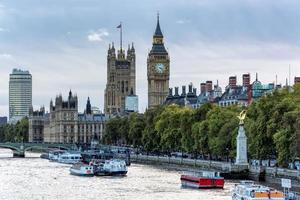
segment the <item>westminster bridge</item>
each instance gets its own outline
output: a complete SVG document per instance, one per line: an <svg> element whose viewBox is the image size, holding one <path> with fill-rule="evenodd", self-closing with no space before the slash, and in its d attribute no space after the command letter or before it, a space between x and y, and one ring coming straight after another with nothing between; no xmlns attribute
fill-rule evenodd
<svg viewBox="0 0 300 200"><path fill-rule="evenodd" d="M40 150L55 149L59 149L68 150L77 149L77 147L75 144L71 144L53 143L12 143L6 142L8 143L0 143L0 148L2 148L11 149L13 152L13 157L25 157L25 152L29 150Z"/></svg>

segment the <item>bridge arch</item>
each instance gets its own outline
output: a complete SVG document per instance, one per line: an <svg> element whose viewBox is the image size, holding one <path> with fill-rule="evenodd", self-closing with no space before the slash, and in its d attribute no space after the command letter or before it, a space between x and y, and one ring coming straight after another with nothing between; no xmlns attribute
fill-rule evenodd
<svg viewBox="0 0 300 200"><path fill-rule="evenodd" d="M20 149L14 146L8 145L6 145L0 144L0 148L11 149L13 151L20 151Z"/></svg>
<svg viewBox="0 0 300 200"><path fill-rule="evenodd" d="M70 148L68 147L56 145L48 145L44 146L36 145L32 145L34 146L29 146L24 148L24 151L27 151L33 149L39 149L44 150L52 148L54 148L66 150L70 150Z"/></svg>

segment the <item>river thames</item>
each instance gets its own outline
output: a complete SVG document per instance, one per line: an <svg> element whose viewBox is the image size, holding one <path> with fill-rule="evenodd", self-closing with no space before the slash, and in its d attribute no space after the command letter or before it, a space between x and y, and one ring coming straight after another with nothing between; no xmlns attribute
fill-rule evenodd
<svg viewBox="0 0 300 200"><path fill-rule="evenodd" d="M206 190L184 189L180 187L180 172L172 170L163 169L148 165L133 164L129 167L127 176L123 177L80 177L69 175L69 169L70 165L61 164L38 158L40 154L30 153L26 153L27 158L12 158L12 152L9 150L0 149L0 200L83 200L94 199L114 199L118 200L123 199L149 200L164 199L177 200L188 199L227 200L231 199L230 194L230 190L235 183L227 181L223 190Z"/></svg>

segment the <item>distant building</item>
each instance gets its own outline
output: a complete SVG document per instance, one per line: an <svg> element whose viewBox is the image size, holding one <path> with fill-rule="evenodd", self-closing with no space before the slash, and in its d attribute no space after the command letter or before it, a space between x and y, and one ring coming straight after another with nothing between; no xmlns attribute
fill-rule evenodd
<svg viewBox="0 0 300 200"><path fill-rule="evenodd" d="M169 94L165 100L165 104L169 105L172 104L176 104L180 106L183 106L193 108L198 108L202 105L206 103L214 103L218 101L222 94L222 90L219 86L218 84L213 86L213 85L212 81L206 81L206 83L201 83L200 86L200 93L198 97L197 93L197 89L193 87L192 83L188 85L188 91L186 94L186 86L182 86L182 92L179 96L179 88L175 86L175 93L173 96L173 89L169 87Z"/></svg>
<svg viewBox="0 0 300 200"><path fill-rule="evenodd" d="M268 93L274 92L273 91L275 88L275 84L273 83L266 84L262 84L258 79L257 74L256 75L256 79L252 84L252 88L251 86L252 92L252 99L255 100L259 99L259 98Z"/></svg>
<svg viewBox="0 0 300 200"><path fill-rule="evenodd" d="M44 141L44 130L45 112L45 108L43 107L40 108L40 110L36 110L35 112L31 106L29 113L29 135L29 142L40 143Z"/></svg>
<svg viewBox="0 0 300 200"><path fill-rule="evenodd" d="M0 125L4 125L7 124L7 117L5 115L4 117L0 117Z"/></svg>
<svg viewBox="0 0 300 200"><path fill-rule="evenodd" d="M295 77L294 80L294 84L296 84L300 83L300 77Z"/></svg>
<svg viewBox="0 0 300 200"><path fill-rule="evenodd" d="M192 87L194 86L191 83L189 86L189 90L186 94L186 87L182 85L182 92L179 96L178 87L175 87L175 93L173 96L173 88L169 88L169 94L165 101L165 105L176 104L180 106L184 106L193 108L197 108L201 107L204 103L210 103L218 105L222 107L230 106L235 105L243 106L247 106L264 95L271 93L275 90L273 89L281 88L281 85L276 85L273 83L266 84L262 84L258 79L257 73L256 75L256 79L251 85L251 77L249 73L242 75L242 85L237 85L237 76L230 76L228 84L225 89L224 93L222 93L222 89L219 85L217 80L217 85L213 85L213 82L209 80L200 84L200 93L197 97L197 89ZM297 80L300 80L300 76ZM295 77L295 83L296 79Z"/></svg>
<svg viewBox="0 0 300 200"><path fill-rule="evenodd" d="M185 106L186 96L186 86L182 86L182 92L180 96L178 93L178 87L175 87L175 95L173 95L173 89L171 88L169 88L169 93L166 99L164 104L168 105L175 104L179 105L180 106Z"/></svg>
<svg viewBox="0 0 300 200"><path fill-rule="evenodd" d="M225 89L225 91L220 98L218 104L220 105L218 106L224 107L233 105L248 106L250 101L249 99L250 81L250 74L244 74L243 77L243 85L237 85L237 77L235 76L230 76L228 85Z"/></svg>
<svg viewBox="0 0 300 200"><path fill-rule="evenodd" d="M183 106L187 107L196 108L198 107L197 100L196 88L195 87L194 89L192 84L189 84L189 89L187 94L186 91L186 87L184 86L182 86L182 92L180 96L179 94L178 87L175 87L175 93L173 96L173 89L171 88L169 88L169 94L166 99L164 104L168 105L175 104L180 105L178 106Z"/></svg>
<svg viewBox="0 0 300 200"><path fill-rule="evenodd" d="M105 115L100 112L93 112L91 104L89 98L88 98L86 106L84 113L78 113L78 99L76 95L73 95L70 90L69 95L67 100L63 100L61 95L57 96L54 105L52 99L50 105L50 113L44 115L44 122L43 141L51 143L90 143L94 139L101 139L104 131ZM38 118L33 118L33 120L38 120Z"/></svg>
<svg viewBox="0 0 300 200"><path fill-rule="evenodd" d="M217 84L212 87L213 86L213 82L211 81L206 81L206 83L201 83L200 86L200 93L198 97L198 102L199 106L200 106L206 103L217 103L222 95L222 89L219 85L217 80Z"/></svg>
<svg viewBox="0 0 300 200"><path fill-rule="evenodd" d="M138 112L138 97L136 94L135 96L132 90L130 95L126 96L125 103L125 112L129 112L127 113L134 112Z"/></svg>
<svg viewBox="0 0 300 200"><path fill-rule="evenodd" d="M12 123L16 123L16 122L24 117L29 116L29 110L32 104L32 75L28 72L30 71L25 71L18 69L13 69L12 73L10 74L9 85L9 121Z"/></svg>
<svg viewBox="0 0 300 200"><path fill-rule="evenodd" d="M100 113L100 114L93 113L91 107L90 99L88 98L86 106L86 108L83 114L78 114L78 137L77 142L82 144L86 143L90 144L94 138L99 141L102 138L104 130L105 115Z"/></svg>
<svg viewBox="0 0 300 200"><path fill-rule="evenodd" d="M273 92L274 88L275 90L275 83L263 84L258 80L258 77L256 73L256 80L251 84L250 74L243 74L242 78L243 80L243 84L241 85L237 85L235 79L236 81L236 77L230 77L229 79L229 83L224 92L219 102L219 105L223 107L234 105L246 106L250 105L252 101L254 101L267 94ZM276 86L277 89L280 85Z"/></svg>
<svg viewBox="0 0 300 200"><path fill-rule="evenodd" d="M240 86L236 86L234 87L227 87L225 91L218 102L219 106L224 107L233 105L248 106L249 104L248 94L248 90L246 87Z"/></svg>

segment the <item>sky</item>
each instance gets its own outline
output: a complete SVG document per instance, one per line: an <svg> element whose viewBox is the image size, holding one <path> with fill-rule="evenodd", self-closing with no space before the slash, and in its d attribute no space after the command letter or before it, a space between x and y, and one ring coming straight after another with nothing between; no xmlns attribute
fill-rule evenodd
<svg viewBox="0 0 300 200"><path fill-rule="evenodd" d="M200 83L211 79L215 84L217 80L223 89L228 83L228 76L236 75L240 84L243 73L250 73L253 82L255 78L255 73L258 73L258 79L264 83L274 82L277 74L279 83L285 84L285 80L289 77L289 64L291 68L291 77L300 76L300 1L296 0L159 0L20 0L0 0L0 116L8 116L8 87L9 75L13 68L29 70L33 77L33 105L36 110L43 105L49 110L49 103L51 99L55 99L56 95L61 94L66 98L70 89L79 96L79 111L83 112L88 95L91 99L91 104L103 110L104 102L104 91L106 83L106 57L109 43L115 42L115 47L119 48L119 33L117 27L122 20L123 28L123 45L126 46L133 41L136 51L136 68L137 94L139 98L139 109L142 113L147 106L147 56L152 44L152 36L155 29L157 12L159 11L161 28L165 38L165 44L170 56L170 87L186 85L192 82L199 92Z"/></svg>

